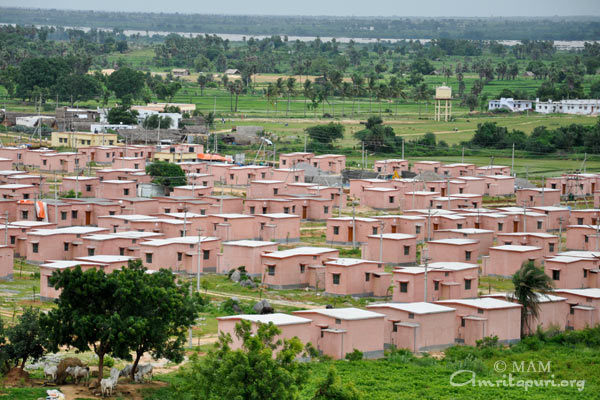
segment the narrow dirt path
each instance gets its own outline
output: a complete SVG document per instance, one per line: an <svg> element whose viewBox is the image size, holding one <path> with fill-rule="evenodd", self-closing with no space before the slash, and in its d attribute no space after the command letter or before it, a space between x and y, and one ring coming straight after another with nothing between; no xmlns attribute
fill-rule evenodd
<svg viewBox="0 0 600 400"><path fill-rule="evenodd" d="M324 306L309 302L304 302L285 300L269 298L264 295L262 299L268 300L271 304L278 305L293 307L312 309L322 308ZM229 298L236 297L242 300L255 301L257 302L261 300L261 298L252 296L212 291L207 291L207 293L213 296L225 298Z"/></svg>

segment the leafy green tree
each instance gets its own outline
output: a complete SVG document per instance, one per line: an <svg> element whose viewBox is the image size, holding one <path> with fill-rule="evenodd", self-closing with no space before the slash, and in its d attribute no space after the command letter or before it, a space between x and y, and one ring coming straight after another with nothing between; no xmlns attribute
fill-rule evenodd
<svg viewBox="0 0 600 400"><path fill-rule="evenodd" d="M107 115L107 119L110 124L114 124L137 125L137 118L138 114L137 110L131 110L128 105L120 105L110 109Z"/></svg>
<svg viewBox="0 0 600 400"><path fill-rule="evenodd" d="M135 99L139 97L145 84L145 78L143 72L134 70L128 67L122 67L111 74L108 78L108 89L114 92L117 98L123 99L127 96L131 96L131 98Z"/></svg>
<svg viewBox="0 0 600 400"><path fill-rule="evenodd" d="M49 337L50 344L49 349L53 351L58 351L59 347L65 346L82 352L92 350L98 357L98 382L103 378L104 359L106 355L126 359L131 357L126 335L122 335L123 322L120 315L120 303L114 295L118 288L118 282L113 275L107 275L102 270L92 269L84 271L78 266L73 269L55 271L48 281L55 288L62 291L56 302L58 306L41 317L41 323Z"/></svg>
<svg viewBox="0 0 600 400"><path fill-rule="evenodd" d="M40 57L38 58L27 58L20 63L19 68L19 73L16 78L16 84L17 86L16 95L21 98L34 98L34 89L45 89L47 95L51 89L55 87L60 77L68 75L72 71L72 67L68 64L66 58L54 57Z"/></svg>
<svg viewBox="0 0 600 400"><path fill-rule="evenodd" d="M6 329L6 335L8 342L7 349L8 357L16 363L20 363L19 368L24 369L26 361L31 358L35 361L40 358L45 354L48 345L46 332L40 323L40 311L30 307L23 312L16 325Z"/></svg>
<svg viewBox="0 0 600 400"><path fill-rule="evenodd" d="M296 90L295 88L296 80L294 77L290 77L286 80L285 85L285 91L287 95L288 99L287 105L286 116L287 117L290 110L290 101L291 97L296 95Z"/></svg>
<svg viewBox="0 0 600 400"><path fill-rule="evenodd" d="M478 98L476 94L469 94L465 97L464 101L465 105L470 109L468 110L472 111L476 109L479 103L479 102Z"/></svg>
<svg viewBox="0 0 600 400"><path fill-rule="evenodd" d="M344 135L345 128L342 124L336 123L331 122L331 123L322 125L318 125L311 127L305 129L311 139L311 141L316 142L321 144L330 145L337 140L342 139Z"/></svg>
<svg viewBox="0 0 600 400"><path fill-rule="evenodd" d="M169 116L161 116L157 114L152 114L144 119L142 126L146 129L150 130L157 129L160 125L160 129L170 129L173 119Z"/></svg>
<svg viewBox="0 0 600 400"><path fill-rule="evenodd" d="M94 76L86 74L84 75L73 74L69 75L64 75L59 78L56 84L59 96L63 99L70 101L71 106L76 102L89 100L102 94L102 87L99 81Z"/></svg>
<svg viewBox="0 0 600 400"><path fill-rule="evenodd" d="M553 285L551 278L545 273L543 269L536 266L533 261L528 261L513 275L512 280L514 287L514 296L518 303L522 305L521 314L521 337L525 337L525 329L530 327L531 320L537 318L539 314L539 306L541 297L545 293L552 291Z"/></svg>
<svg viewBox="0 0 600 400"><path fill-rule="evenodd" d="M312 400L357 400L361 399L361 394L351 382L347 385L343 385L341 379L337 373L337 371L334 366L331 366L328 372L327 377L320 382L316 393L312 398Z"/></svg>
<svg viewBox="0 0 600 400"><path fill-rule="evenodd" d="M589 97L593 99L600 99L600 80L597 80L593 82L590 87Z"/></svg>
<svg viewBox="0 0 600 400"><path fill-rule="evenodd" d="M289 400L298 399L300 391L307 380L307 366L296 361L296 357L302 353L303 345L297 337L291 339L275 340L280 331L273 323L259 325L255 333L249 321L242 320L235 328L235 335L242 341L242 347L236 351L231 349L232 338L229 334L220 336L216 349L203 358L194 360L185 375L184 383L177 389L193 398L203 399L276 400Z"/></svg>
<svg viewBox="0 0 600 400"><path fill-rule="evenodd" d="M120 304L119 309L122 324L121 333L128 337L126 343L135 353L131 374L132 380L141 357L149 351L154 359L165 358L178 364L183 360L187 329L193 324L198 312L198 303L189 295L186 287L177 285L174 275L170 271L163 269L151 274L147 273L139 259L134 261L130 261L127 268L114 272L119 287L114 294Z"/></svg>
<svg viewBox="0 0 600 400"><path fill-rule="evenodd" d="M154 183L170 188L186 185L187 182L185 173L179 165L162 161L152 163L146 167L146 173L152 177Z"/></svg>
<svg viewBox="0 0 600 400"><path fill-rule="evenodd" d="M177 82L172 82L168 83L164 83L160 84L156 87L155 92L158 98L168 100L166 101L171 102L173 98L176 94L182 87L181 83Z"/></svg>
<svg viewBox="0 0 600 400"><path fill-rule="evenodd" d="M366 149L373 151L392 151L395 144L395 132L391 126L384 126L381 117L375 116L371 116L365 124L365 129L359 131L354 134L356 139L364 143Z"/></svg>
<svg viewBox="0 0 600 400"><path fill-rule="evenodd" d="M212 74L204 74L200 73L197 79L197 82L200 87L201 91L201 96L203 96L203 92L206 87L212 80ZM227 85L225 81L224 82L224 86L226 87ZM225 77L228 75L222 75Z"/></svg>

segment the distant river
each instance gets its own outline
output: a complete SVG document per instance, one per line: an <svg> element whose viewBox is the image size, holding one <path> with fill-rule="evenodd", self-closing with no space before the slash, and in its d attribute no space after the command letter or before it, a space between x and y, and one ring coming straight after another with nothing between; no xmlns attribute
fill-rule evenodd
<svg viewBox="0 0 600 400"><path fill-rule="evenodd" d="M208 35L215 35L233 42L239 42L251 37L258 39L265 39L273 35L253 35L237 34L215 33L187 32L148 31L138 30L123 30L124 34L128 36L137 35L147 36L152 36L156 35L165 36L172 33L187 37L192 37ZM342 43L347 43L352 40L357 43L361 43L366 44L381 41L385 41L393 43L411 39L371 38L363 38L335 37L336 41ZM598 41L557 41L554 42L555 47L562 50L574 50L583 48L585 42L600 42ZM304 42L309 42L315 40L316 36L288 36L288 41L292 42L298 40ZM499 40L498 42L505 45L513 46L521 42L518 40ZM64 26L65 29L78 29L87 32L92 28L88 27L82 27ZM418 41L424 44L430 42L432 39L412 39L414 41ZM330 42L334 37L318 37L324 42ZM97 28L98 30L111 31L113 29L106 28ZM38 27L47 26L49 25L36 25ZM9 25L5 23L0 23L0 25Z"/></svg>

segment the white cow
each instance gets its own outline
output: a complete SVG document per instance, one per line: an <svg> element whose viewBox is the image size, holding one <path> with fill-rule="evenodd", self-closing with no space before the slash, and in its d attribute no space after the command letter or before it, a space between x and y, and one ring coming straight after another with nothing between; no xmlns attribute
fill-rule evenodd
<svg viewBox="0 0 600 400"><path fill-rule="evenodd" d="M152 372L153 368L152 364L144 364L146 365L142 365L138 366L134 376L134 380L136 383L140 383L145 381L146 380L151 380L152 378Z"/></svg>
<svg viewBox="0 0 600 400"><path fill-rule="evenodd" d="M45 378L49 378L49 381L53 383L56 381L57 373L57 366L46 366L44 369L44 376Z"/></svg>
<svg viewBox="0 0 600 400"><path fill-rule="evenodd" d="M101 388L102 396L111 396L116 388L119 375L119 369L112 367L110 373L110 378L105 378L101 380Z"/></svg>

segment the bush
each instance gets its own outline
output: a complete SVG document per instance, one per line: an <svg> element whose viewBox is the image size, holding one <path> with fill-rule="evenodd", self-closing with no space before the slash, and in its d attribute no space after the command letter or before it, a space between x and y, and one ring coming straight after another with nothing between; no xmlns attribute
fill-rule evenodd
<svg viewBox="0 0 600 400"><path fill-rule="evenodd" d="M357 349L354 349L353 352L349 353L346 354L345 359L352 362L359 361L363 359L363 353Z"/></svg>
<svg viewBox="0 0 600 400"><path fill-rule="evenodd" d="M413 361L415 358L411 351L407 349L403 348L399 349L394 347L389 350L386 350L385 354L388 361L396 363L407 363Z"/></svg>
<svg viewBox="0 0 600 400"><path fill-rule="evenodd" d="M104 367L111 368L114 366L115 362L113 358L107 355L104 358Z"/></svg>

